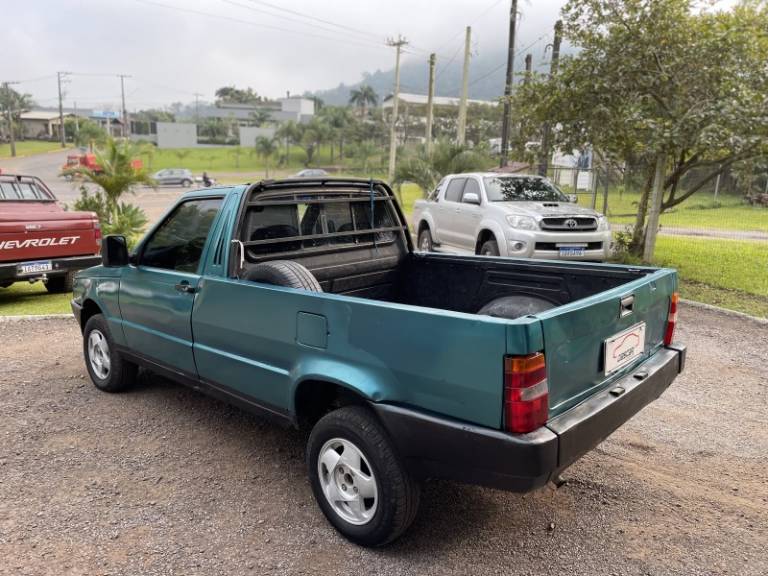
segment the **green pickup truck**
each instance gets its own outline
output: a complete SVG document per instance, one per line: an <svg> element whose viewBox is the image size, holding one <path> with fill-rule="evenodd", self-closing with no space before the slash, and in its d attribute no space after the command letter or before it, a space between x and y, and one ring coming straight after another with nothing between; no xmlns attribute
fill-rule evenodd
<svg viewBox="0 0 768 576"><path fill-rule="evenodd" d="M124 237L107 236L102 250L103 264L77 274L72 307L82 329L85 364L96 388L113 393L132 385L139 366L309 433L306 456L309 479L318 504L329 521L348 539L368 547L387 544L403 533L417 513L421 482L428 478L443 478L520 492L542 487L662 393L684 368L685 347L672 343L677 313L676 272L664 269L414 252L406 221L389 187L381 181L329 178L272 181L186 193L129 255Z"/></svg>

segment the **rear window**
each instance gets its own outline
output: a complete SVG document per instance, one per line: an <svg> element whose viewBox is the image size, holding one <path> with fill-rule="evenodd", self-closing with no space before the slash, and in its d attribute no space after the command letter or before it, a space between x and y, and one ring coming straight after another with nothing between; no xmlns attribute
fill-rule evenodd
<svg viewBox="0 0 768 576"><path fill-rule="evenodd" d="M54 200L50 196L33 181L17 181L7 182L0 182L0 200Z"/></svg>
<svg viewBox="0 0 768 576"><path fill-rule="evenodd" d="M372 228L388 228L396 226L395 221L386 202L374 201L372 219L370 201L359 202L340 199L324 199L313 196L311 201L280 205L270 205L267 199L264 206L254 205L249 207L245 221L244 242L249 243L248 252L253 256L277 253L291 252L306 249L345 245L353 246L374 242L374 234L366 232ZM396 238L393 230L375 232L375 242L390 242Z"/></svg>

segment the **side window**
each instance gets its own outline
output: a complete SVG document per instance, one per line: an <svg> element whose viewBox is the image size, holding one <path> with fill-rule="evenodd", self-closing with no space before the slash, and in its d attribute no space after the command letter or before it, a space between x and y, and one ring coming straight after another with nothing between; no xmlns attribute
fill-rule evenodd
<svg viewBox="0 0 768 576"><path fill-rule="evenodd" d="M154 233L144 247L139 265L191 273L196 273L209 231L222 203L222 198L191 200L179 205Z"/></svg>
<svg viewBox="0 0 768 576"><path fill-rule="evenodd" d="M468 178L462 194L462 202L465 202L464 198L468 193L472 193L476 194L479 199L481 199L481 193L479 183L473 178Z"/></svg>
<svg viewBox="0 0 768 576"><path fill-rule="evenodd" d="M460 202L462 192L467 178L455 178L450 181L448 185L447 189L445 193L445 200L453 202Z"/></svg>
<svg viewBox="0 0 768 576"><path fill-rule="evenodd" d="M428 196L428 200L431 201L438 202L439 200L439 192L442 188L445 183L445 178L443 178L438 184L435 188Z"/></svg>

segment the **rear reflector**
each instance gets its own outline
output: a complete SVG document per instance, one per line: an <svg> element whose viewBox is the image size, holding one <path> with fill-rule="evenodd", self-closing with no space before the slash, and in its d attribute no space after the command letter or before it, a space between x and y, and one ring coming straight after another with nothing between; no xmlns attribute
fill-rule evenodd
<svg viewBox="0 0 768 576"><path fill-rule="evenodd" d="M548 386L546 376L546 366L544 353L537 353L525 356L505 356L504 385L504 426L507 431L518 433L525 433L530 432L544 425L548 418Z"/></svg>
<svg viewBox="0 0 768 576"><path fill-rule="evenodd" d="M671 295L666 328L664 339L664 345L667 346L671 344L673 340L676 325L679 295L676 291Z"/></svg>

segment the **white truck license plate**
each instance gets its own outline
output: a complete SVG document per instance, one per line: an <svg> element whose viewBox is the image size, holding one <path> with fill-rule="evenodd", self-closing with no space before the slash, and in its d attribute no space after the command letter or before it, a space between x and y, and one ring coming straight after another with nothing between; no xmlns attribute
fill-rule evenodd
<svg viewBox="0 0 768 576"><path fill-rule="evenodd" d="M605 374L607 375L617 371L624 367L643 354L645 342L645 334L646 326L643 321L611 337L604 342L605 360Z"/></svg>
<svg viewBox="0 0 768 576"><path fill-rule="evenodd" d="M35 261L33 262L27 262L19 264L17 268L17 273L20 275L27 275L40 273L50 271L53 269L51 261Z"/></svg>

